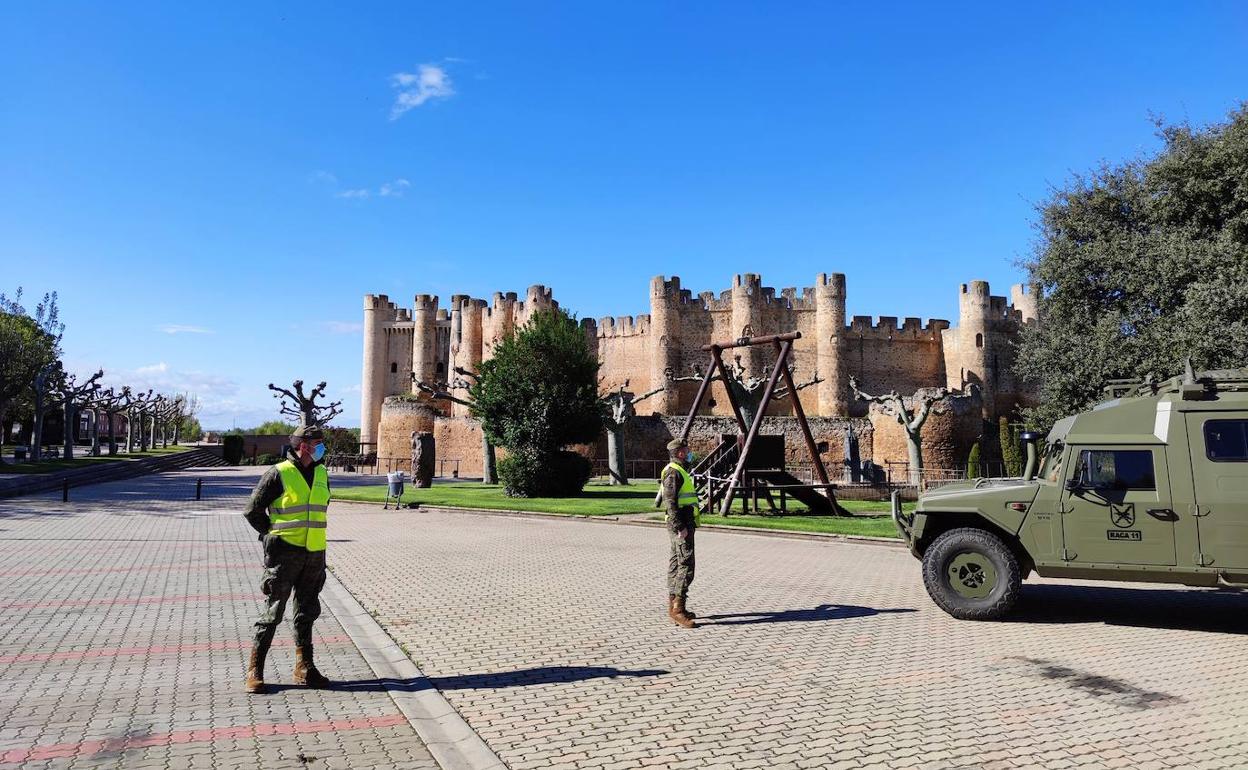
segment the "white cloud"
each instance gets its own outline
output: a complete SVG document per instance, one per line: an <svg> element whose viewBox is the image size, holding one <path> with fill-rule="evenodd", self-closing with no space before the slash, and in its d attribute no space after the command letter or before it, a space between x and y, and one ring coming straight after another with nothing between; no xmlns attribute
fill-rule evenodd
<svg viewBox="0 0 1248 770"><path fill-rule="evenodd" d="M400 178L393 181L382 184L377 193L382 197L401 197L407 189L411 187L410 182L406 179Z"/></svg>
<svg viewBox="0 0 1248 770"><path fill-rule="evenodd" d="M213 330L203 327L187 325L173 324L168 324L160 327L160 331L170 335L183 333L200 334L213 334Z"/></svg>
<svg viewBox="0 0 1248 770"><path fill-rule="evenodd" d="M421 64L415 73L400 72L391 76L391 86L398 90L390 116L390 120L396 120L408 111L432 100L449 98L455 93L452 81L444 68L434 64Z"/></svg>
<svg viewBox="0 0 1248 770"><path fill-rule="evenodd" d="M352 200L366 200L373 197L402 197L407 190L411 188L411 182L404 178L397 178L382 184L375 190L368 188L360 188L344 189L334 193L335 197Z"/></svg>

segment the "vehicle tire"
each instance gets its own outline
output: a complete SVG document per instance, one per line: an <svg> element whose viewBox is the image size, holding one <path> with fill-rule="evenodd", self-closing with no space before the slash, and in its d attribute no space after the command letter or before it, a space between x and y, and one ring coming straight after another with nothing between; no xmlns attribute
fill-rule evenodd
<svg viewBox="0 0 1248 770"><path fill-rule="evenodd" d="M1018 599L1021 588L1021 573L1018 559L1001 538L989 531L977 528L958 528L941 534L926 550L922 562L925 588L934 602L953 617L966 620L995 620L1007 615Z"/></svg>

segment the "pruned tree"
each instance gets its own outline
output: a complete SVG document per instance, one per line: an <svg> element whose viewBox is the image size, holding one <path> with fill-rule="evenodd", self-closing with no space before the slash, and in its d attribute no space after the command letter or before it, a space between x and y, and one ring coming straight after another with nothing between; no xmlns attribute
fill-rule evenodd
<svg viewBox="0 0 1248 770"><path fill-rule="evenodd" d="M666 387L656 388L640 395L635 395L627 389L630 381L626 380L617 389L609 392L601 399L608 409L608 414L604 420L608 441L608 466L612 485L628 485L629 481L626 468L625 436L625 427L629 420L636 415L635 405L654 395L664 391Z"/></svg>
<svg viewBox="0 0 1248 770"><path fill-rule="evenodd" d="M949 399L967 395L963 391L950 389L946 387L918 389L913 396L903 397L895 389L884 395L872 395L861 391L855 378L850 376L849 386L857 400L878 405L884 413L894 418L903 429L906 436L909 462L908 471L910 483L917 486L921 483L923 464L921 437L922 428L932 412Z"/></svg>
<svg viewBox="0 0 1248 770"><path fill-rule="evenodd" d="M92 455L97 456L101 455L101 443L98 429L99 415L103 414L107 422L108 442L108 454L113 455L117 452L116 429L115 421L118 415L125 411L125 402L129 398L130 390L129 386L124 386L119 390L114 387L103 389L96 394L92 406L95 412L97 429L93 433Z"/></svg>
<svg viewBox="0 0 1248 770"><path fill-rule="evenodd" d="M135 393L126 387L123 404L127 420L126 453L134 452L134 445L136 434L139 439L141 451L145 451L144 428L146 411L153 399L153 390L149 388L145 393Z"/></svg>
<svg viewBox="0 0 1248 770"><path fill-rule="evenodd" d="M37 463L42 457L43 432L46 415L61 403L60 393L65 374L58 360L44 366L35 376L30 388L32 401L33 415L30 438L30 459Z"/></svg>
<svg viewBox="0 0 1248 770"><path fill-rule="evenodd" d="M295 380L292 385L292 389L282 388L270 383L268 387L280 401L280 414L299 419L302 425L326 427L331 420L342 413L342 400L326 404L316 404L317 399L324 395L327 383L322 381L306 395L303 390L304 380Z"/></svg>
<svg viewBox="0 0 1248 770"><path fill-rule="evenodd" d="M87 408L100 389L99 381L103 376L103 370L101 369L80 383L76 375L66 375L60 380L58 397L63 408L63 425L64 459L72 459L74 443L75 426L80 410ZM93 425L92 431L97 430Z"/></svg>
<svg viewBox="0 0 1248 770"><path fill-rule="evenodd" d="M772 370L772 366L765 367L760 377L755 377L747 374L740 356L734 356L734 362L728 369L729 378L726 382L720 374L713 375L711 382L724 382L726 388L730 389L732 396L740 407L744 421L747 426L752 424L762 400ZM669 382L701 382L704 378L704 373L700 365L695 364L690 367L695 374L681 377L669 376ZM772 402L781 401L794 395L787 387L778 387L771 396ZM822 382L816 371L809 380L796 384L795 390L800 391ZM796 366L790 366L790 373L796 372Z"/></svg>
<svg viewBox="0 0 1248 770"><path fill-rule="evenodd" d="M475 407L470 395L467 399L453 395L453 392L469 393L472 385L479 379L477 374L456 366L453 371L458 376L449 383L430 383L417 380L413 372L413 381L419 391L428 395L435 400L442 400L466 406L470 411ZM482 452L483 484L497 484L497 472L496 449L483 429L482 431Z"/></svg>

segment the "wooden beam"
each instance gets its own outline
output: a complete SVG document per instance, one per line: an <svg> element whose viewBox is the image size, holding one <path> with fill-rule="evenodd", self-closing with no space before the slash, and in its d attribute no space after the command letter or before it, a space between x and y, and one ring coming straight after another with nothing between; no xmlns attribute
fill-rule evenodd
<svg viewBox="0 0 1248 770"><path fill-rule="evenodd" d="M818 450L808 423L802 406L800 402L800 393L796 387L791 373L787 366L783 366L783 374L793 405L794 412L800 427L813 463L821 483L827 485L829 481L825 467L819 455ZM781 347L780 343L776 341L775 346L779 352Z"/></svg>
<svg viewBox="0 0 1248 770"><path fill-rule="evenodd" d="M732 477L729 483L721 509L721 514L727 515L748 459L750 449L763 420L782 369L786 369L786 363L792 344L792 340L784 340L775 366L768 380L760 405L748 432Z"/></svg>
<svg viewBox="0 0 1248 770"><path fill-rule="evenodd" d="M782 334L746 338L725 342L711 344L702 346L701 351L709 352L716 348L721 350L767 344L774 342L791 342L801 338L801 332L793 332Z"/></svg>

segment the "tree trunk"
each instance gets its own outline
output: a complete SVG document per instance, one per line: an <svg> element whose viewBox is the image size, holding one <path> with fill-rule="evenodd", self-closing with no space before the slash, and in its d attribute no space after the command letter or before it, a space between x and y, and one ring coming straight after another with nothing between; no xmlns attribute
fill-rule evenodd
<svg viewBox="0 0 1248 770"><path fill-rule="evenodd" d="M66 398L63 407L63 419L64 459L73 459L74 437L74 423L77 416L75 406L70 398Z"/></svg>
<svg viewBox="0 0 1248 770"><path fill-rule="evenodd" d="M5 414L7 410L7 401L0 401L0 465L4 465L3 452L3 447L6 441L9 436L4 423Z"/></svg>
<svg viewBox="0 0 1248 770"><path fill-rule="evenodd" d="M154 413L151 418L150 437L149 447L154 450L156 447L157 423L157 418Z"/></svg>
<svg viewBox="0 0 1248 770"><path fill-rule="evenodd" d="M482 438L483 456L483 483L488 484L497 484L496 458L495 449L483 432Z"/></svg>
<svg viewBox="0 0 1248 770"><path fill-rule="evenodd" d="M126 453L128 454L133 452L134 431L134 415L133 411L127 411Z"/></svg>
<svg viewBox="0 0 1248 770"><path fill-rule="evenodd" d="M907 444L909 460L909 480L911 485L918 487L921 483L923 464L921 444L921 438L917 435L907 433Z"/></svg>
<svg viewBox="0 0 1248 770"><path fill-rule="evenodd" d="M617 425L607 429L608 449L608 457L609 473L612 485L629 485L626 468L624 425Z"/></svg>
<svg viewBox="0 0 1248 770"><path fill-rule="evenodd" d="M44 412L40 399L36 396L36 401L31 436L30 456L33 462L38 462L41 458L41 447L43 436L43 430Z"/></svg>

